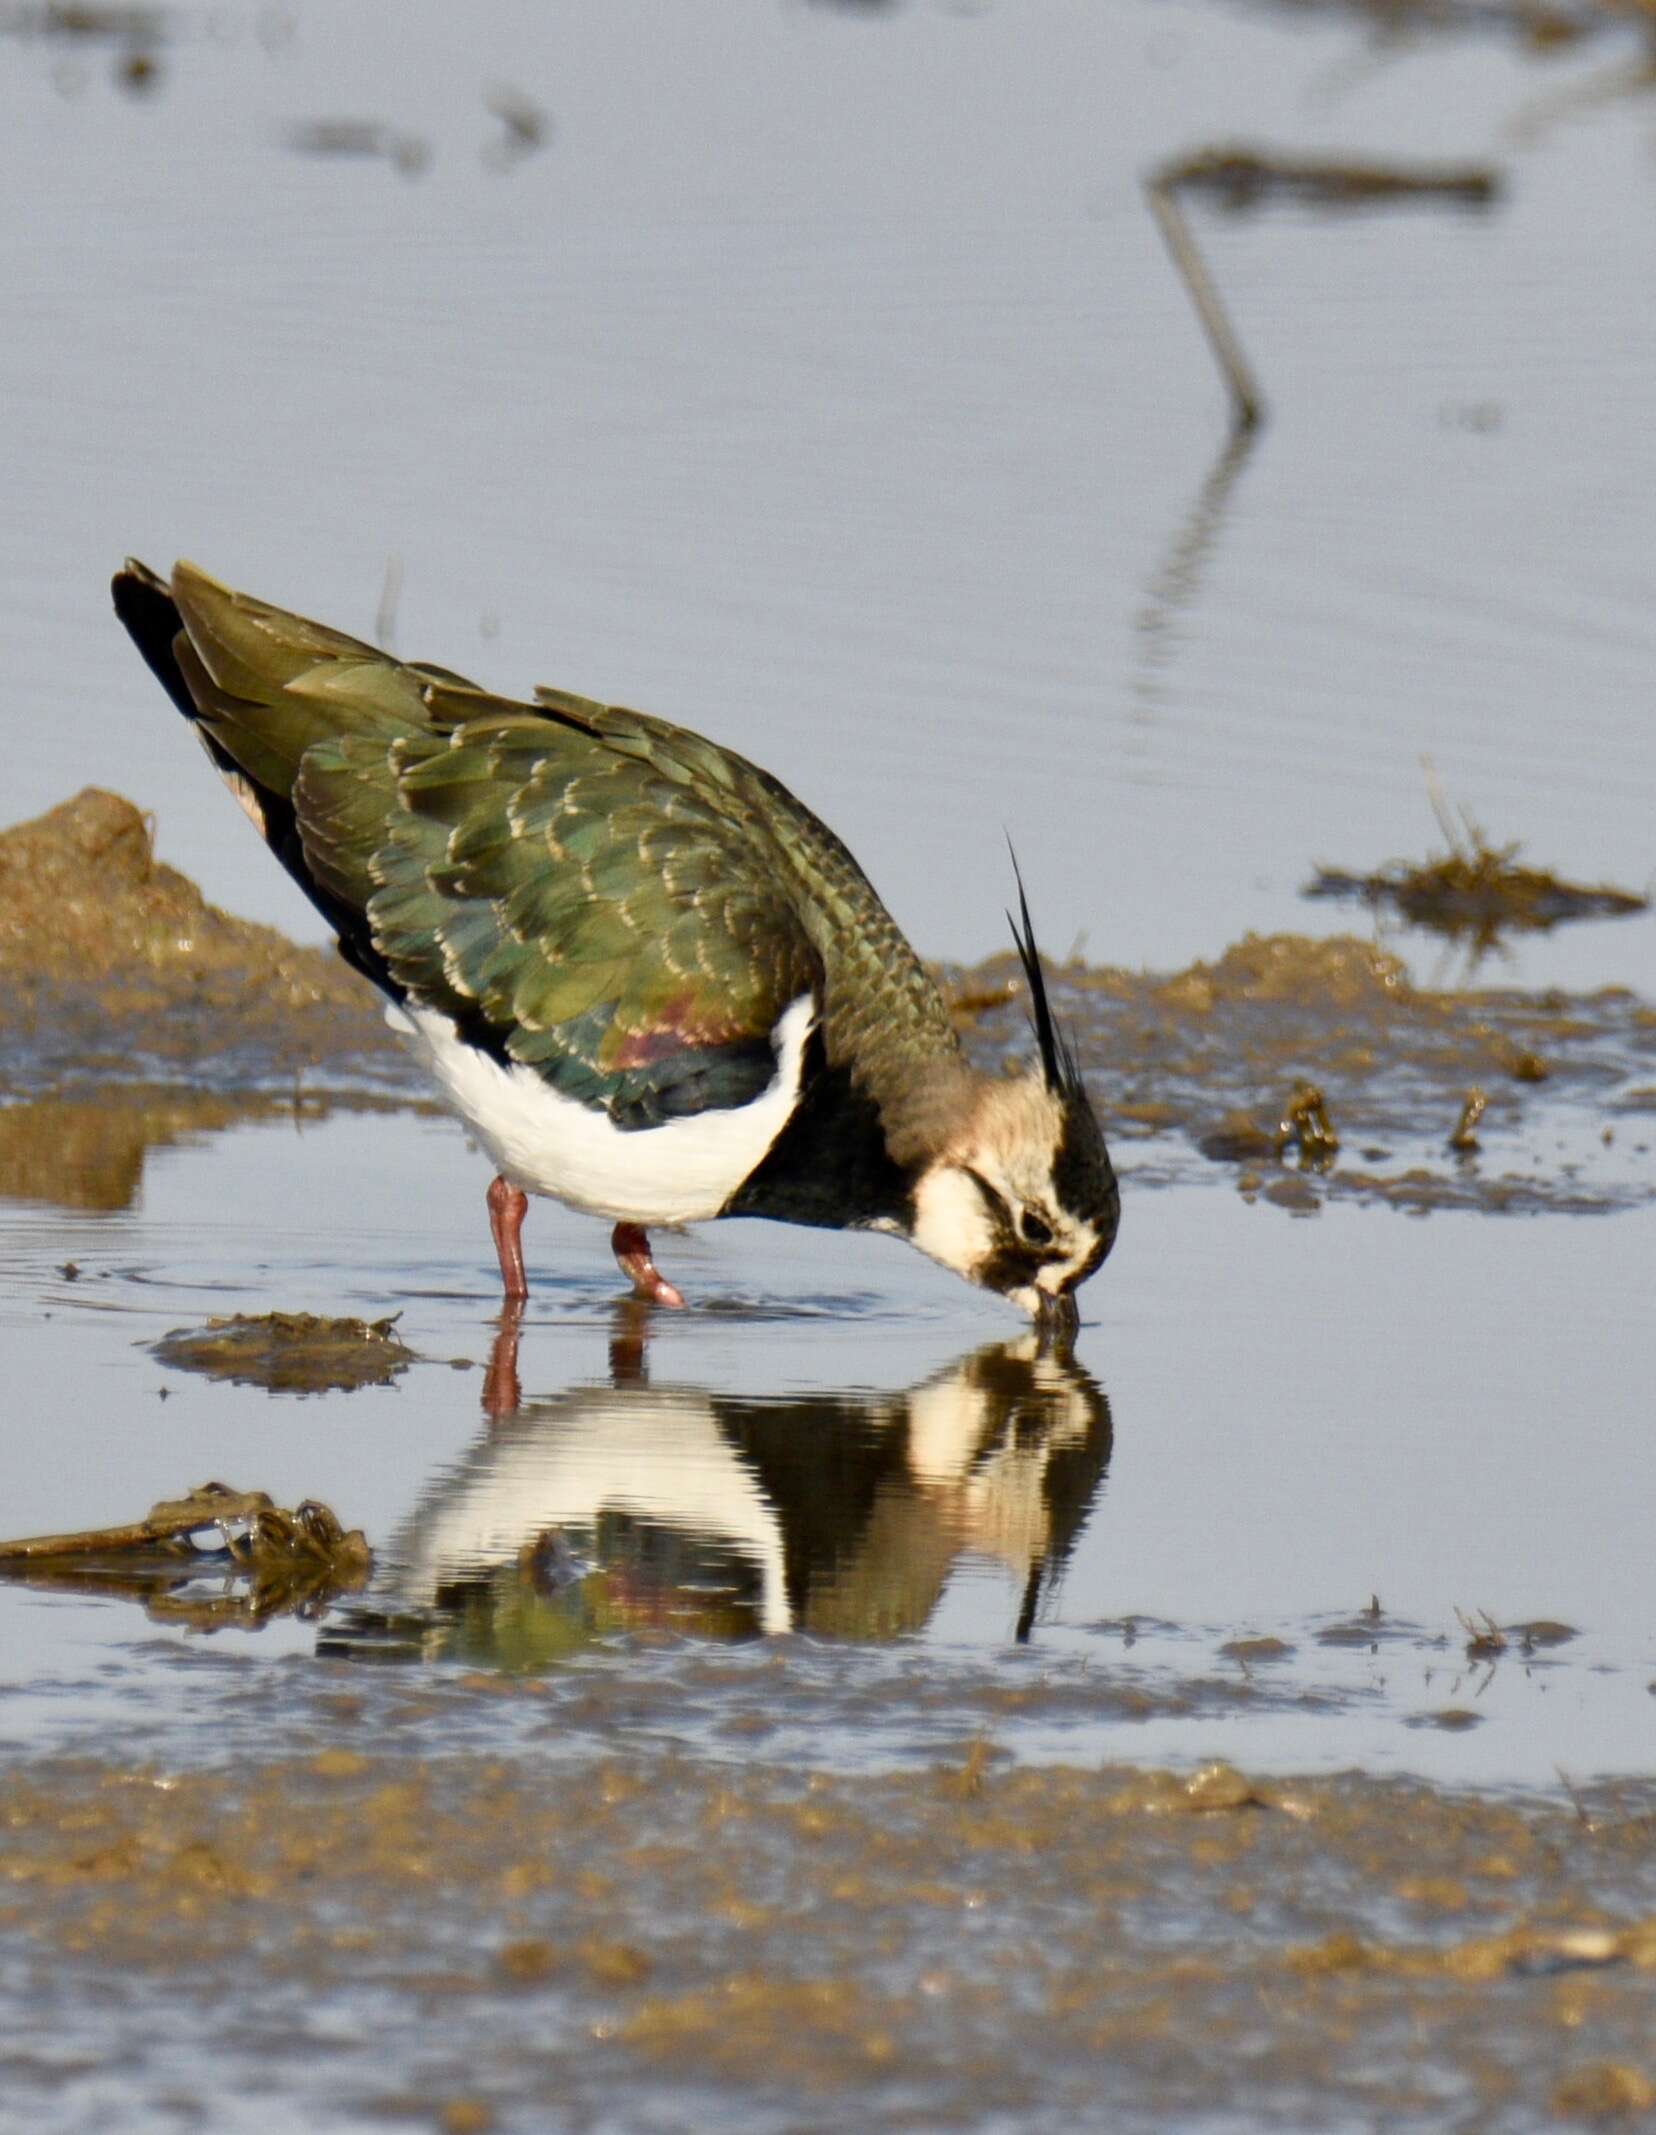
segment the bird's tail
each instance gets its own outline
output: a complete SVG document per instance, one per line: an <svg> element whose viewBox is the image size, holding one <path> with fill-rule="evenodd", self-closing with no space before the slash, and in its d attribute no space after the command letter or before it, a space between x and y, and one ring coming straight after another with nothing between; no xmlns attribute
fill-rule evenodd
<svg viewBox="0 0 1656 2135"><path fill-rule="evenodd" d="M129 559L111 583L115 611L144 659L178 709L189 719L211 760L280 863L334 927L347 960L395 997L401 992L390 980L360 910L320 880L305 847L295 807L295 786L306 751L319 740L371 729L389 735L421 724L423 710L416 678L371 646L230 590L187 562L176 565L170 584L137 560ZM304 688L305 678L345 670L368 681L340 702L325 686Z"/></svg>

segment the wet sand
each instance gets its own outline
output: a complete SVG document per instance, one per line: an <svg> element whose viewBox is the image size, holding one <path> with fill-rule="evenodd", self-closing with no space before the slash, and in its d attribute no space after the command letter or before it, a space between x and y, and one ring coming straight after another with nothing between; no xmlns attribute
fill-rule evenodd
<svg viewBox="0 0 1656 2135"><path fill-rule="evenodd" d="M252 1758L220 1774L46 1762L9 1775L0 1834L0 1919L28 2029L4 2057L8 2093L36 2124L253 2124L261 2092L309 2127L380 2121L457 2129L697 2125L917 2127L1480 2126L1516 2129L1640 2122L1656 2102L1649 2052L1656 1983L1656 1798L1644 1784L1558 1806L1462 1799L1399 1782L1252 1782L1224 1765L1183 1776L1121 1769L1006 1771L987 1736L951 1763L853 1783L745 1759L737 1769L672 1754L561 1760L423 1755L418 1689L400 1723L358 1736L356 1702L344 1680L332 1692L334 1744L308 1756ZM215 2089L170 2073L178 2042L213 2033ZM495 1683L473 1692L534 1701L534 1687ZM119 2014L129 2002L146 2010L141 2043Z"/></svg>

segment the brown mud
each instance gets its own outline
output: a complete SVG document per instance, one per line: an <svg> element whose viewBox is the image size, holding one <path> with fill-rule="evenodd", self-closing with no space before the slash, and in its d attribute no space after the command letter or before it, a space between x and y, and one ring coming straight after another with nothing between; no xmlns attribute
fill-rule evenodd
<svg viewBox="0 0 1656 2135"><path fill-rule="evenodd" d="M1053 993L1115 1140L1143 1144L1134 1183L1147 1186L1225 1166L1243 1191L1307 1213L1332 1196L1378 1201L1420 1213L1436 1208L1602 1212L1656 1196L1656 1009L1623 988L1585 995L1417 988L1401 959L1367 941L1280 935L1244 941L1171 977L1070 963L1052 968ZM216 911L185 878L155 861L148 825L129 803L93 790L0 836L0 1184L7 1192L87 1209L130 1205L148 1147L280 1111L321 1115L336 1104L431 1103L427 1089L386 1027L377 996L336 957ZM1010 952L943 974L970 1054L983 1065L1021 1060L1029 1041L1016 960ZM1310 1141L1284 1128L1308 1086L1323 1104ZM1476 1093L1479 1135L1464 1124Z"/></svg>
<svg viewBox="0 0 1656 2135"><path fill-rule="evenodd" d="M1565 1803L1487 1802L1393 1781L1256 1782L1221 1764L1190 1776L1112 1769L1006 1770L987 1738L944 1766L852 1781L749 1761L737 1769L665 1753L546 1767L459 1754L426 1761L383 1731L352 1745L344 1691L331 1747L190 1773L58 1761L9 1772L0 1822L0 1939L30 1969L33 2028L57 2036L63 2055L13 2057L10 2095L49 2111L68 2059L98 2036L107 1996L147 1992L158 2035L212 2020L221 2036L214 2080L235 2079L238 2060L291 2086L316 2050L305 2007L370 2010L374 2051L333 2049L322 2070L331 2111L445 2126L637 2125L668 2083L680 2124L733 2108L744 2126L1087 2125L1107 2094L1114 2128L1163 2127L1208 2115L1246 2126L1637 2124L1656 2100L1656 1799L1647 1783ZM215 2018L228 1979L252 2029Z"/></svg>
<svg viewBox="0 0 1656 2135"><path fill-rule="evenodd" d="M1146 1145L1133 1174L1139 1186L1189 1177L1192 1157L1227 1167L1242 1190L1308 1213L1333 1196L1379 1202L1421 1213L1437 1208L1595 1212L1647 1202L1656 1191L1656 1010L1625 988L1585 995L1416 988L1400 958L1368 942L1280 935L1246 938L1219 957L1166 978L1070 964L1056 970L1052 990L1116 1140ZM1019 1060L1029 1041L1011 954L951 976L956 1004L978 1056ZM1462 1133L1474 1093L1481 1134L1474 1139L1493 1161L1481 1164ZM1309 1138L1298 1132L1308 1090L1318 1101ZM1606 1159L1596 1171L1575 1144L1597 1145Z"/></svg>
<svg viewBox="0 0 1656 2135"><path fill-rule="evenodd" d="M165 1062L196 1074L211 1067L221 1087L253 1086L322 1063L356 1062L393 1047L372 993L331 951L294 945L274 929L237 919L210 905L187 877L155 860L152 825L129 801L89 787L44 816L0 832L0 1044L35 1070L121 1080L141 1071L137 1061Z"/></svg>
<svg viewBox="0 0 1656 2135"><path fill-rule="evenodd" d="M418 1359L394 1332L398 1314L369 1323L358 1318L274 1311L261 1314L214 1317L198 1328L174 1329L152 1345L152 1353L163 1363L224 1383L260 1387L272 1393L314 1394L388 1385Z"/></svg>

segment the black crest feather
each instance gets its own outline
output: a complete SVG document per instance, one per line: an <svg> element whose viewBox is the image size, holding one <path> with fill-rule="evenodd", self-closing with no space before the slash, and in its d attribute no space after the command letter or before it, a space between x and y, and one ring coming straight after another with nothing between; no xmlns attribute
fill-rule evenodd
<svg viewBox="0 0 1656 2135"><path fill-rule="evenodd" d="M1035 1030L1046 1087L1055 1095L1065 1100L1084 1094L1079 1068L1074 1053L1056 1027L1046 991L1039 953L1017 857L1008 840L1019 900L1020 919L1014 919L1010 911L1006 914L1030 989Z"/></svg>

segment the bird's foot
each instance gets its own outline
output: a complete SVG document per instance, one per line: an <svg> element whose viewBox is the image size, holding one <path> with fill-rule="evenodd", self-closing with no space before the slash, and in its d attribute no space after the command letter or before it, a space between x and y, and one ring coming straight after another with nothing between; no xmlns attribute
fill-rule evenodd
<svg viewBox="0 0 1656 2135"><path fill-rule="evenodd" d="M679 1290L661 1276L654 1263L647 1234L641 1226L630 1223L616 1224L612 1237L612 1249L619 1267L629 1278L638 1296L661 1307L684 1308L685 1299Z"/></svg>

